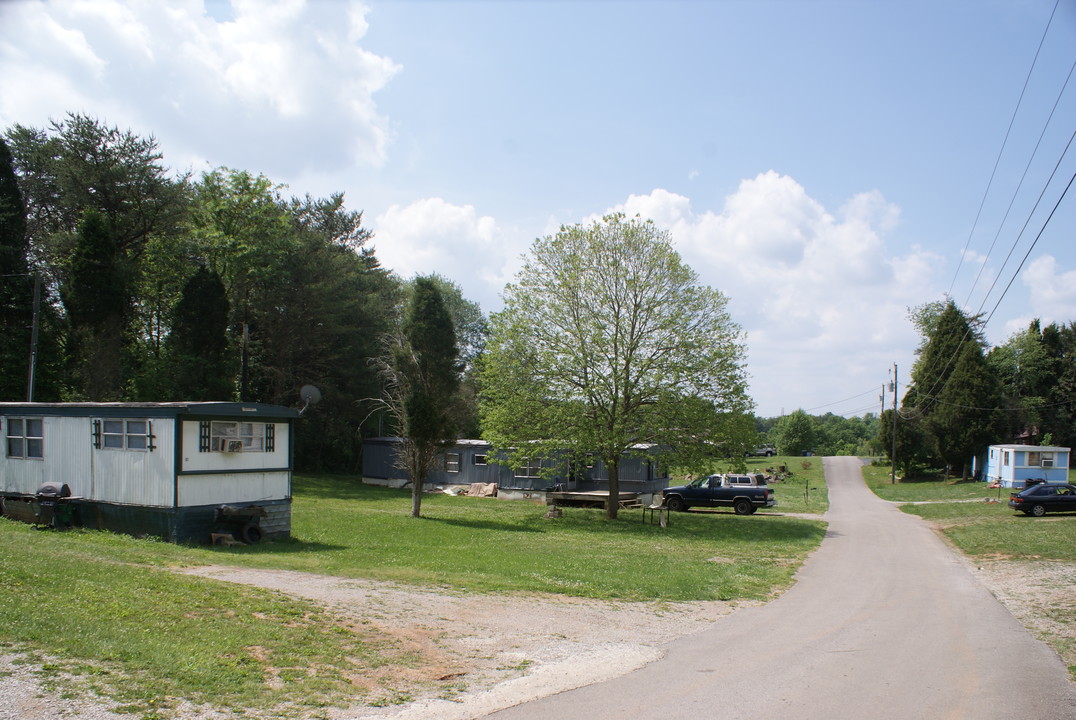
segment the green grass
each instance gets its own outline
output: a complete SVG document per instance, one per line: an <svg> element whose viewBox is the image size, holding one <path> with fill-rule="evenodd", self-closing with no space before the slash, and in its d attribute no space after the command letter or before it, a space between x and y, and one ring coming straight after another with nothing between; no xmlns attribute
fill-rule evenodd
<svg viewBox="0 0 1076 720"><path fill-rule="evenodd" d="M670 601L764 599L788 585L797 566L823 539L824 522L787 517L720 513L676 514L667 529L643 522L640 510L624 510L617 521L607 521L601 511L567 508L560 519L545 518L544 504L428 494L423 500L423 518L410 518L410 492L361 485L354 478L297 476L294 483L293 539L252 546L189 547L101 532L44 530L0 519L0 647L50 660L44 667L52 682L69 675L147 718L167 717L177 698L231 709L294 716L362 697L348 676L354 669L407 661L395 652L313 604L272 592L176 574L168 568L209 563L293 570L465 590L476 593L559 593L583 597ZM394 699L367 698L372 705Z"/></svg>
<svg viewBox="0 0 1076 720"><path fill-rule="evenodd" d="M359 636L334 624L325 612L311 604L255 589L177 575L164 569L132 563L159 550L167 558L181 549L155 542L99 533L57 533L2 519L0 529L0 641L6 648L53 656L59 660L44 667L57 676L75 675L100 693L123 704L127 710L153 718L172 704L166 698L182 697L195 703L257 710L281 705L318 706L358 694L345 674L357 665L382 662L375 647L368 647Z"/></svg>

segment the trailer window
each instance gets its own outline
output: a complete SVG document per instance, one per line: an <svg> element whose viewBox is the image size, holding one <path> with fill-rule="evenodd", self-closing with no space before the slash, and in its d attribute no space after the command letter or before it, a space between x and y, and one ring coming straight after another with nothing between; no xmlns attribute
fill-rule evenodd
<svg viewBox="0 0 1076 720"><path fill-rule="evenodd" d="M105 449L128 450L154 450L151 421L143 419L136 420L124 419L103 419L95 422L95 447Z"/></svg>
<svg viewBox="0 0 1076 720"><path fill-rule="evenodd" d="M214 452L265 452L266 424L249 422L230 422L212 421L211 425L210 440L210 449Z"/></svg>
<svg viewBox="0 0 1076 720"><path fill-rule="evenodd" d="M445 470L449 473L460 473L460 453L449 452L445 454Z"/></svg>
<svg viewBox="0 0 1076 720"><path fill-rule="evenodd" d="M515 468L514 477L521 478L539 478L541 475L542 462L540 458L526 458L521 466Z"/></svg>
<svg viewBox="0 0 1076 720"><path fill-rule="evenodd" d="M8 418L6 424L7 456L11 458L42 459L44 442L43 435L43 418Z"/></svg>

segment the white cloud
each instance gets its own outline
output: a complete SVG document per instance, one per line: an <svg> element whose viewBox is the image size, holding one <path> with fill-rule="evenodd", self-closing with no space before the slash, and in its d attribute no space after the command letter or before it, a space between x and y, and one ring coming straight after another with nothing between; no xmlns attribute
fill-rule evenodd
<svg viewBox="0 0 1076 720"><path fill-rule="evenodd" d="M510 233L499 227L492 217L479 215L474 207L453 205L440 198L429 198L416 201L406 206L393 205L375 219L371 227L375 235L373 244L381 264L404 278L437 273L459 284L466 298L479 303L487 312L500 306L499 293L510 280L519 263L520 245Z"/></svg>
<svg viewBox="0 0 1076 720"><path fill-rule="evenodd" d="M202 1L170 3L94 0L90 2L5 2L0 9L0 124L20 123L39 127L72 111L84 112L107 123L159 137L170 164L201 169L208 165L228 165L288 178L314 167L324 171L356 166L379 167L385 160L391 134L389 120L378 113L373 97L401 68L389 59L366 51L358 43L366 32L365 7L356 3L329 3L295 0L277 3L236 0L232 3L233 19L219 22L208 16Z"/></svg>
<svg viewBox="0 0 1076 720"><path fill-rule="evenodd" d="M893 362L909 359L919 339L907 318L907 308L935 297L943 258L919 247L900 255L888 251L884 238L897 227L900 212L876 190L854 196L834 216L791 178L771 171L743 181L735 193L725 199L723 211L694 213L690 199L659 188L648 195L634 196L612 210L647 217L669 230L684 259L698 272L702 281L728 294L733 317L748 332L748 367L759 412L768 415L835 402L878 385ZM876 410L870 394L847 405L819 408L818 413Z"/></svg>
<svg viewBox="0 0 1076 720"><path fill-rule="evenodd" d="M1076 270L1059 271L1056 259L1051 255L1043 255L1030 262L1021 277L1023 284L1029 289L1031 307L1034 315L1040 318L1045 325L1054 322L1070 322L1076 315Z"/></svg>

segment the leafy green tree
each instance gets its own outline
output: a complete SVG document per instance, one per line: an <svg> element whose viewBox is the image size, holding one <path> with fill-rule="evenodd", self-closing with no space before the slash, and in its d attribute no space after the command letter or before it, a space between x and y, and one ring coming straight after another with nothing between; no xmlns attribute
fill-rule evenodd
<svg viewBox="0 0 1076 720"><path fill-rule="evenodd" d="M803 409L797 409L796 411L779 419L772 432L775 437L779 455L798 456L815 449L816 437L815 427L811 417Z"/></svg>
<svg viewBox="0 0 1076 720"><path fill-rule="evenodd" d="M125 327L114 330L121 339L125 381L138 384L140 368L145 364L145 352L156 349L148 332L155 327L159 330L158 340L167 331L162 322L154 322L154 311L158 320L171 310L135 288L140 281L144 251L152 243L177 232L187 206L185 176L172 176L163 164L156 140L106 125L86 115L73 113L43 129L14 125L6 133L27 211L28 258L30 267L43 278L39 349L40 386L55 399L63 391L55 371L61 366L63 349L57 336L59 306L50 303L69 282L67 271L79 240L78 226L87 212L92 210L105 220L126 276L128 309L123 318ZM71 386L70 397L85 397L85 388L79 385L90 376L83 374L80 381L69 378L62 383ZM160 268L154 267L148 277L159 278ZM80 359L75 362L81 371L90 370ZM74 340L63 344L73 352Z"/></svg>
<svg viewBox="0 0 1076 720"><path fill-rule="evenodd" d="M526 457L598 456L608 469L610 494L605 516L617 517L621 457L650 442L668 448L679 464L693 465L711 448L722 444L725 413L748 414L742 332L727 313L727 299L718 291L699 284L697 276L674 250L668 235L653 224L617 214L585 226L562 227L557 234L535 241L515 282L504 289L505 309L491 318L491 337L482 364L480 406L484 436L514 464Z"/></svg>
<svg viewBox="0 0 1076 720"><path fill-rule="evenodd" d="M1026 330L1015 334L1004 344L992 349L986 356L988 364L1000 381L1007 413L1007 435L1011 439L1033 435L1046 430L1044 426L1045 415L1043 411L1054 380L1054 361L1043 339L1039 322L1036 318Z"/></svg>
<svg viewBox="0 0 1076 720"><path fill-rule="evenodd" d="M397 321L396 306L400 287L393 277L380 266L372 251L365 245L371 234L361 225L362 213L345 209L341 194L323 200L292 200L285 205L292 222L296 245L286 258L286 270L276 291L277 301L257 311L257 328L260 339L258 362L253 368L252 391L263 401L286 405L294 402L302 385L314 384L322 391L322 402L298 422L297 431L300 452L296 460L298 468L355 472L361 460L362 433L375 434L377 416L363 427L368 409L361 401L381 394L381 378L368 360L381 354L381 339Z"/></svg>
<svg viewBox="0 0 1076 720"><path fill-rule="evenodd" d="M172 177L164 165L156 140L108 126L84 114L69 113L64 120L53 121L47 130L14 125L7 134L28 214L28 235L34 260L53 272L51 282L60 283L64 280L59 274L76 241L77 228L86 210L95 210L107 220L118 249L127 258L137 260L149 238L156 234L175 232L186 210L185 176Z"/></svg>
<svg viewBox="0 0 1076 720"><path fill-rule="evenodd" d="M920 418L897 415L896 440L896 467L902 477L910 477L915 467L926 460L926 443L923 437ZM883 411L876 436L876 443L884 449L884 454L892 463L894 446L893 425L894 413L892 409Z"/></svg>
<svg viewBox="0 0 1076 720"><path fill-rule="evenodd" d="M297 255L302 244L280 193L282 188L263 176L235 170L218 169L204 175L194 187L189 230L191 256L199 258L220 277L226 288L231 310L230 327L239 340L242 355L239 400L252 400L265 392L254 388L258 379L264 380L269 375L261 370L265 360L263 349L270 335L263 326L265 321L290 299L281 292L287 285L291 262Z"/></svg>
<svg viewBox="0 0 1076 720"><path fill-rule="evenodd" d="M412 517L419 517L421 513L421 499L427 474L444 450L452 444L457 436L450 405L454 404L459 384L459 366L455 330L451 318L435 282L429 278L417 278L400 332L388 337L388 351L380 363L387 383L382 401L397 424L401 443L397 451L397 465L411 476L412 484Z"/></svg>
<svg viewBox="0 0 1076 720"><path fill-rule="evenodd" d="M1039 414L1042 425L1042 434L1051 436L1050 442L1065 447L1073 447L1076 443L1076 322L1063 325L1053 323L1042 329L1042 343L1050 359L1050 379Z"/></svg>

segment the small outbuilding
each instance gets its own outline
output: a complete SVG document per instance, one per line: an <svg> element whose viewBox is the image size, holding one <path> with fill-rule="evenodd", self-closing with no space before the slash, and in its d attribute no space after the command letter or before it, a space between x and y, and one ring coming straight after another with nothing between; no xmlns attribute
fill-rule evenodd
<svg viewBox="0 0 1076 720"><path fill-rule="evenodd" d="M1043 446L1034 446L1019 444L1001 444L989 446L984 478L989 484L1010 488L1023 488L1029 480L1040 480L1049 483L1067 483L1070 460L1070 449L1065 447Z"/></svg>
<svg viewBox="0 0 1076 720"><path fill-rule="evenodd" d="M173 542L210 542L213 533L228 533L250 543L267 536L288 536L290 532L294 425L297 409L257 403L217 402L170 402L166 403L0 403L0 425L6 444L0 463L0 498L4 516L118 531L136 535L155 535Z"/></svg>

